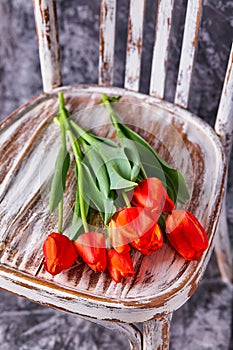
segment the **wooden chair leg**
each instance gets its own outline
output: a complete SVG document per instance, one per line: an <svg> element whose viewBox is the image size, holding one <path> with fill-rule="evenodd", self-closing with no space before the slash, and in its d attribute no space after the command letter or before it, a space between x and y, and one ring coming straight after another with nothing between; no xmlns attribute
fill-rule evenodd
<svg viewBox="0 0 233 350"><path fill-rule="evenodd" d="M124 335L128 339L130 346L131 350L142 350L142 335L140 331L134 324L130 324L117 322L112 322L97 320L92 321L103 326L108 329L115 330Z"/></svg>
<svg viewBox="0 0 233 350"><path fill-rule="evenodd" d="M143 325L143 350L168 350L169 348L170 323L172 316L172 312L171 314L165 315L158 319L150 321L145 322Z"/></svg>
<svg viewBox="0 0 233 350"><path fill-rule="evenodd" d="M215 252L218 265L222 279L224 282L231 283L233 282L233 269L232 262L231 243L229 237L227 221L226 210L226 202L224 198L224 200L222 210L219 222L217 236L216 234L215 248Z"/></svg>

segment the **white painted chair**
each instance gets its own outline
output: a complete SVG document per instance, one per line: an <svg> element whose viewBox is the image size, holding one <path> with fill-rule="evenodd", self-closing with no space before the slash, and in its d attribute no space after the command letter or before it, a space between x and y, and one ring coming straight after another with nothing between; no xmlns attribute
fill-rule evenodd
<svg viewBox="0 0 233 350"><path fill-rule="evenodd" d="M169 327L172 313L189 299L196 289L204 273L215 243L215 250L223 279L229 282L232 278L232 264L227 228L224 195L226 184L226 176L231 150L233 122L233 49L230 55L229 63L215 125L215 130L187 110L193 65L203 1L188 0L185 27L175 99L173 104L163 101L169 38L172 21L173 1L159 0L150 89L150 95L144 95L137 92L139 87L142 46L143 17L145 0L131 0L128 27L128 39L126 55L125 85L123 89L113 87L116 0L101 0L100 37L99 86L62 86L60 69L55 0L35 0L35 10L44 93L30 100L0 124L0 146L3 151L0 163L0 288L34 301L69 312L120 331L128 336L132 349L169 349ZM136 253L133 258L136 276L118 284L112 281L107 273L96 274L81 263L54 277L44 271L41 247L45 238L56 226L57 217L48 212L48 192L46 186L53 167L44 169L44 164L50 163L59 147L58 131L51 120L58 107L57 92L63 90L68 109L74 114L80 112L79 122L84 126L92 126L98 134L105 135L107 131L101 127L106 121L104 113L98 113L98 121L95 114L102 92L111 95L122 95L121 103L116 105L119 116L136 127L145 138L150 137L152 144L167 161L177 166L184 175L191 193L191 199L187 206L201 221L208 233L210 245L208 249L197 262L186 262L168 244L148 258ZM69 201L72 194L68 191L65 198L65 215L68 231L70 210ZM143 333L133 324L143 321ZM223 207L218 233L217 231L222 203ZM94 113L85 113L85 105ZM71 176L68 187L72 187ZM113 131L109 127L108 136Z"/></svg>

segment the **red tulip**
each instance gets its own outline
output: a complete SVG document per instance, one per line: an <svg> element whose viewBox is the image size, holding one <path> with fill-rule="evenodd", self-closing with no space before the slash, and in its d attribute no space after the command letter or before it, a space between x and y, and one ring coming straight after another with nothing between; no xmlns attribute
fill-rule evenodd
<svg viewBox="0 0 233 350"><path fill-rule="evenodd" d="M120 253L129 251L130 249L128 244L140 238L145 234L150 234L151 231L153 231L158 220L158 216L154 212L153 216L150 209L139 207L131 207L118 210L113 216L110 222L109 227L110 239L113 247Z"/></svg>
<svg viewBox="0 0 233 350"><path fill-rule="evenodd" d="M131 258L129 252L122 253L118 253L115 249L110 249L107 253L107 262L108 270L112 278L115 282L121 282L121 281L123 277L132 277L134 274L134 270Z"/></svg>
<svg viewBox="0 0 233 350"><path fill-rule="evenodd" d="M132 242L131 243L132 246L143 254L145 255L149 255L153 252L162 247L163 243L163 237L162 232L159 225L155 224L156 225L146 233L139 238Z"/></svg>
<svg viewBox="0 0 233 350"><path fill-rule="evenodd" d="M73 243L68 237L56 232L52 232L52 233L48 235L43 245L43 252L45 259L44 267L50 274L55 275L72 266L78 256Z"/></svg>
<svg viewBox="0 0 233 350"><path fill-rule="evenodd" d="M172 246L187 260L197 260L203 252L208 246L208 238L206 233L204 229L196 217L190 212L183 210L175 210L167 217L166 224L166 229L167 237Z"/></svg>
<svg viewBox="0 0 233 350"><path fill-rule="evenodd" d="M106 243L104 235L100 233L94 232L88 232L80 235L74 243L77 250L79 254L87 265L93 270L97 272L101 272L105 271L107 265L106 252Z"/></svg>
<svg viewBox="0 0 233 350"><path fill-rule="evenodd" d="M169 197L161 181L157 178L148 178L141 181L138 185L134 190L132 199L131 203L135 206L145 207L154 209L152 210L158 213L167 212L171 212L174 208L174 203Z"/></svg>

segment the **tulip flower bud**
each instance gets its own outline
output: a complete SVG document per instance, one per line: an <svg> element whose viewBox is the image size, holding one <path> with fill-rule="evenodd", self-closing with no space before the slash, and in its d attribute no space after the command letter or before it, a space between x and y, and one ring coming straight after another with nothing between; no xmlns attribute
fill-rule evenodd
<svg viewBox="0 0 233 350"><path fill-rule="evenodd" d="M196 217L190 212L183 210L175 210L167 217L166 224L166 229L167 237L170 243L178 252L181 255L187 260L197 260L203 252L208 246L208 238L206 233L204 229Z"/></svg>
<svg viewBox="0 0 233 350"><path fill-rule="evenodd" d="M113 216L111 220L109 225L110 239L113 247L120 253L129 251L130 249L128 244L146 235L150 236L153 231L158 220L159 216L154 213L153 212L153 216L150 209L139 207L127 207L116 212Z"/></svg>
<svg viewBox="0 0 233 350"><path fill-rule="evenodd" d="M157 250L162 247L163 243L163 237L162 232L159 225L155 223L155 226L146 233L131 243L131 246L145 255L149 255L153 252Z"/></svg>
<svg viewBox="0 0 233 350"><path fill-rule="evenodd" d="M48 235L43 245L43 252L45 259L44 267L50 274L55 275L72 266L78 256L73 243L68 237L56 232L52 232L52 233Z"/></svg>
<svg viewBox="0 0 233 350"><path fill-rule="evenodd" d="M97 272L101 272L105 271L107 265L106 252L106 243L104 235L100 233L94 232L88 232L81 234L74 243L77 250L77 251L87 265L93 270Z"/></svg>
<svg viewBox="0 0 233 350"><path fill-rule="evenodd" d="M145 207L149 208L153 208L154 211L158 213L167 212L171 212L174 208L174 203L169 197L161 181L157 178L148 178L141 181L138 185L134 190L132 199L131 203L135 206Z"/></svg>
<svg viewBox="0 0 233 350"><path fill-rule="evenodd" d="M109 249L107 253L107 262L108 270L112 278L115 282L121 282L122 278L125 277L132 277L134 274L134 270L131 258L129 252L122 253L118 253L115 249Z"/></svg>

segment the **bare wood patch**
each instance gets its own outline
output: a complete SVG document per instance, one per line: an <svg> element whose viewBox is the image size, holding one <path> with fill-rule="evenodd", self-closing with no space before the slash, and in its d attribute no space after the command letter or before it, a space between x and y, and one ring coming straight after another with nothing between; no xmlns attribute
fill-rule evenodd
<svg viewBox="0 0 233 350"><path fill-rule="evenodd" d="M192 77L193 68L194 64L194 60L196 51L199 27L201 19L202 7L202 0L189 0L188 2L185 25L182 48L176 90L175 99L175 104L185 108L187 108Z"/></svg>
<svg viewBox="0 0 233 350"><path fill-rule="evenodd" d="M114 60L115 38L115 32L116 10L116 0L101 0L100 24L100 38L99 61L99 85L103 85L108 86L113 84L114 72L113 70L114 66Z"/></svg>
<svg viewBox="0 0 233 350"><path fill-rule="evenodd" d="M41 67L41 71L44 91L47 92L61 85L60 55L58 36L57 18L56 9L56 4L55 0L34 0L34 9L36 24L38 41L39 49L39 54Z"/></svg>
<svg viewBox="0 0 233 350"><path fill-rule="evenodd" d="M169 43L170 36L170 32L172 20L172 16L174 1L172 0L159 0L158 3L156 26L155 40L153 52L152 69L151 76L150 91L150 95L153 95L163 99L164 96L165 81L166 75L167 63Z"/></svg>
<svg viewBox="0 0 233 350"><path fill-rule="evenodd" d="M129 17L128 24L128 34L127 47L126 58L125 79L125 83L124 85L126 89L137 91L139 90L140 75L141 63L142 50L143 32L143 25L145 5L145 0L131 0L130 5Z"/></svg>

